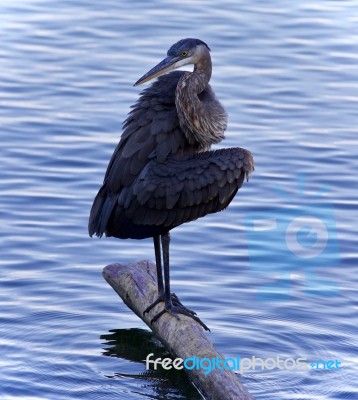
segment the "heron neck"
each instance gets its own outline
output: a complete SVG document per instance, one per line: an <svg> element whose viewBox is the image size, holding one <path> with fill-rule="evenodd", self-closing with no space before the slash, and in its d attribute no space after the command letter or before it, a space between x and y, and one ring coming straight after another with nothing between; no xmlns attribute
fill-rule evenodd
<svg viewBox="0 0 358 400"><path fill-rule="evenodd" d="M225 111L215 97L210 88L208 88L212 70L212 66L209 52L207 57L201 57L199 62L195 64L194 71L184 73L177 84L176 93L176 106L178 114L180 126L186 136L188 142L200 151L204 151L209 150L212 144L220 142L224 137L224 132L226 128L227 118ZM198 96L207 90L206 100L201 100L202 96Z"/></svg>
<svg viewBox="0 0 358 400"><path fill-rule="evenodd" d="M207 50L201 56L197 63L194 66L194 70L192 74L192 78L193 80L196 75L197 79L198 84L199 82L198 90L198 94L200 94L207 86L208 85L211 78L212 72L212 64L210 54ZM200 84L202 84L202 87L200 87Z"/></svg>

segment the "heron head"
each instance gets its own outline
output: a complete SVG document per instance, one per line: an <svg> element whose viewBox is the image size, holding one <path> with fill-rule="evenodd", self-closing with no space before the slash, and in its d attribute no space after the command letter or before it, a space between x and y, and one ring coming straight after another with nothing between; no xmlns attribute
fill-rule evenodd
<svg viewBox="0 0 358 400"><path fill-rule="evenodd" d="M183 39L171 46L167 53L167 57L139 79L134 85L135 86L145 83L154 78L164 74L170 71L189 64L197 64L201 59L203 51L210 52L210 48L202 40L189 38L187 39Z"/></svg>

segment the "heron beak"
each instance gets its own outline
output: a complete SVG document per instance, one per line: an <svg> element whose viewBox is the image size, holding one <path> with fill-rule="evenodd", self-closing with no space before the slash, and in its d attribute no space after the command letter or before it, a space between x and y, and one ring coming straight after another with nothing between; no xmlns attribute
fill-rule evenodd
<svg viewBox="0 0 358 400"><path fill-rule="evenodd" d="M134 85L135 86L145 83L154 78L164 74L168 72L177 68L178 67L177 63L178 59L168 56L148 72L139 79Z"/></svg>

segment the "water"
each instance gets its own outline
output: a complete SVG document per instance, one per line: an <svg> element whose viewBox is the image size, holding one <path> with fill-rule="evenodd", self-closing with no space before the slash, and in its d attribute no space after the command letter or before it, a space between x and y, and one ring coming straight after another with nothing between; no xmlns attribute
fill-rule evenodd
<svg viewBox="0 0 358 400"><path fill-rule="evenodd" d="M130 312L101 277L102 267L113 262L128 262L154 258L151 241L91 240L87 235L87 219L92 200L100 184L108 161L121 133L121 124L140 91L131 85L164 56L168 47L182 37L198 37L211 46L214 66L212 85L229 113L229 126L224 146L242 146L253 151L257 170L227 211L175 229L172 235L172 285L184 303L196 310L212 331L210 338L225 357L305 358L309 361L339 359L342 368L329 370L260 370L243 372L241 379L257 399L353 399L358 397L357 378L357 192L356 188L358 105L358 6L355 1L223 1L218 5L201 1L140 1L62 1L2 1L0 7L0 91L1 151L0 332L1 353L0 366L0 399L150 399L200 398L182 373L146 370L142 359L151 351L164 354L141 321ZM268 229L252 230L264 224Z"/></svg>

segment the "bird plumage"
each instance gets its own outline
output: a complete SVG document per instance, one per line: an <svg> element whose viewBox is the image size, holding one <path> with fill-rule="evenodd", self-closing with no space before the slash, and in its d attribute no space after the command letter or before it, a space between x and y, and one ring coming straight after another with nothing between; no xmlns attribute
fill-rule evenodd
<svg viewBox="0 0 358 400"><path fill-rule="evenodd" d="M158 287L158 299L143 312L148 312L162 300L166 307L153 318L152 323L166 312L176 315L183 314L195 319L205 329L209 329L192 311L186 308L170 290L169 267L169 231L179 225L225 209L255 167L250 151L240 148L211 150L211 146L223 140L228 117L209 84L212 68L209 46L197 39L182 39L168 50L167 57L142 77L136 85L157 77L157 81L143 91L124 123L124 131L108 165L103 184L94 200L90 214L88 229L91 235L138 239L153 237L156 258ZM194 72L171 71L185 64L194 64ZM162 269L161 247L163 255L164 283Z"/></svg>
<svg viewBox="0 0 358 400"><path fill-rule="evenodd" d="M161 77L151 86L144 90L124 124L124 133L108 165L103 184L92 206L89 224L89 233L92 234L139 239L155 235L150 233L166 232L181 224L223 209L227 206L253 168L252 155L246 150L238 148L201 152L197 152L198 144L190 143L182 131L175 105L175 92L177 84L185 72L175 71ZM209 103L217 99L213 98L211 87L199 96Z"/></svg>

